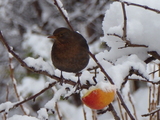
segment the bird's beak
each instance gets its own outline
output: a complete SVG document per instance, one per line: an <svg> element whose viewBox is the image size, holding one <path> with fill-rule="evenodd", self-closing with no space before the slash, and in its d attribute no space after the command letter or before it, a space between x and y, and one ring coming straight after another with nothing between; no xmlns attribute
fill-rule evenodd
<svg viewBox="0 0 160 120"><path fill-rule="evenodd" d="M50 38L56 39L57 38L53 35L47 37Z"/></svg>

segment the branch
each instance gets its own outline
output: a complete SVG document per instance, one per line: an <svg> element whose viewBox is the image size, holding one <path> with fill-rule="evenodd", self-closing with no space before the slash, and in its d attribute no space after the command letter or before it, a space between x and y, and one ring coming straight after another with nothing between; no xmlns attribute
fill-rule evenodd
<svg viewBox="0 0 160 120"><path fill-rule="evenodd" d="M54 3L57 7L61 14L65 20L67 24L70 28L73 32L74 30L70 23L68 19L65 15L58 3L57 0L54 0Z"/></svg>
<svg viewBox="0 0 160 120"><path fill-rule="evenodd" d="M158 112L160 111L160 107L159 109L153 110L153 111L146 114L143 114L142 117L146 117L152 115L153 115Z"/></svg>
<svg viewBox="0 0 160 120"><path fill-rule="evenodd" d="M12 81L12 85L13 83L15 93L18 100L19 102L20 100L20 96L18 92L16 81L14 77L14 72L13 74L14 70L14 69L12 65L12 58L14 57L10 57L12 55L9 55L9 64L10 73L10 77ZM25 115L27 115L27 114L23 105L20 105L20 107Z"/></svg>
<svg viewBox="0 0 160 120"><path fill-rule="evenodd" d="M145 45L133 44L129 42L126 42L125 46L123 47L118 48L120 49L130 47L143 47L147 48L148 46ZM115 33L112 34L108 33L107 35L111 36L115 36L123 40L124 38L121 36ZM129 41L128 39L127 41Z"/></svg>
<svg viewBox="0 0 160 120"><path fill-rule="evenodd" d="M153 55L151 56L157 59L160 60L160 55L155 51L149 51L148 54Z"/></svg>
<svg viewBox="0 0 160 120"><path fill-rule="evenodd" d="M126 14L125 5L124 3L121 3L122 7L123 15L124 22L123 31L123 35L122 40L126 42L126 44L130 44L130 42L131 41L127 40L127 18Z"/></svg>
<svg viewBox="0 0 160 120"><path fill-rule="evenodd" d="M11 108L9 110L19 106L20 105L21 105L26 102L33 99L33 100L37 98L35 97L37 97L43 93L47 90L54 86L57 82L52 82L54 83L50 83L48 86L48 87L45 88L41 90L41 91L34 95L22 101L17 103ZM0 113L4 112L6 110L1 110Z"/></svg>
<svg viewBox="0 0 160 120"><path fill-rule="evenodd" d="M140 81L153 84L158 84L156 85L160 84L160 80L156 82L152 81L143 80L137 79L133 79L129 78L128 80L136 81Z"/></svg>
<svg viewBox="0 0 160 120"><path fill-rule="evenodd" d="M152 11L157 13L160 14L160 10L159 10L152 8L149 7L145 5L142 5L134 3L129 2L125 2L118 0L117 1L125 4L129 6L130 5L139 7Z"/></svg>

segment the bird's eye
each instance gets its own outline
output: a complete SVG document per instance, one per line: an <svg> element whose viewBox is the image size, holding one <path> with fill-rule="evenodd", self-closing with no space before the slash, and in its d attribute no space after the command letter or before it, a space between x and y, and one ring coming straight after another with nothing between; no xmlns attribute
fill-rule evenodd
<svg viewBox="0 0 160 120"><path fill-rule="evenodd" d="M65 35L62 33L60 35L59 33L59 38L61 38Z"/></svg>

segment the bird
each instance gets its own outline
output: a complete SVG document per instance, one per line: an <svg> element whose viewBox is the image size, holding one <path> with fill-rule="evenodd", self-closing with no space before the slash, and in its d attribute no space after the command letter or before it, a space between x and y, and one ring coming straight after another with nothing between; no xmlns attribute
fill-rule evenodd
<svg viewBox="0 0 160 120"><path fill-rule="evenodd" d="M51 52L51 57L53 65L60 70L62 74L62 71L75 73L79 73L81 71L88 65L89 59L89 48L86 40L82 35L75 31L73 31L69 29L64 27L59 27L61 28L57 28L53 33L53 35L47 37L54 39L54 41Z"/></svg>

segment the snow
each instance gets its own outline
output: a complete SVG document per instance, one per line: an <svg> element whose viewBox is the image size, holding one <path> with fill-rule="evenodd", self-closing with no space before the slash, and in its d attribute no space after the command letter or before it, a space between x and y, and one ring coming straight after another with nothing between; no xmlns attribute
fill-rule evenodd
<svg viewBox="0 0 160 120"><path fill-rule="evenodd" d="M25 37L25 39L22 45L23 49L31 49L31 52L32 50L34 56L37 56L38 55L45 58L50 58L50 52L48 51L51 51L51 48L53 44L50 39L47 38L47 36L45 36L33 33L29 30L28 30L24 37ZM35 26L34 25L32 29L36 29L34 30L39 31L39 29Z"/></svg>
<svg viewBox="0 0 160 120"><path fill-rule="evenodd" d="M106 82L103 82L101 81L97 83L96 86L91 86L89 89L89 90L84 89L82 92L82 95L86 95L85 94L89 92L87 91L91 91L96 89L100 89L106 92L113 91L117 92L116 91L116 86L110 83Z"/></svg>
<svg viewBox="0 0 160 120"><path fill-rule="evenodd" d="M36 117L34 117L23 115L13 115L13 116L7 119L8 120L39 120L41 119L37 119Z"/></svg>
<svg viewBox="0 0 160 120"><path fill-rule="evenodd" d="M91 73L88 71L83 71L81 77L80 75L80 80L81 84L86 84L87 79L89 81L90 81L91 84L95 82L92 80L92 78L94 74L92 76Z"/></svg>
<svg viewBox="0 0 160 120"><path fill-rule="evenodd" d="M0 111L3 110L5 110L5 112L8 112L10 108L13 108L14 104L15 103L11 103L9 100L8 102L2 103L0 105Z"/></svg>
<svg viewBox="0 0 160 120"><path fill-rule="evenodd" d="M64 9L63 4L60 0L56 0L58 4L58 5L61 9L67 19L69 20L68 14L66 10Z"/></svg>
<svg viewBox="0 0 160 120"><path fill-rule="evenodd" d="M10 53L8 53L10 59L14 58L12 57L14 56Z"/></svg>
<svg viewBox="0 0 160 120"><path fill-rule="evenodd" d="M110 91L115 91L116 93L116 86L107 82L100 82L98 83L97 83L96 87L102 89L102 90L107 92Z"/></svg>
<svg viewBox="0 0 160 120"><path fill-rule="evenodd" d="M64 101L61 101L58 103L59 109L66 118L66 119L73 120L83 120L84 118L82 107L78 107L74 106L71 104ZM92 113L91 109L90 109L86 107L85 106L85 111L87 114L86 113L87 120L91 120L92 118Z"/></svg>
<svg viewBox="0 0 160 120"><path fill-rule="evenodd" d="M41 120L47 120L48 118L48 114L45 108L41 108L38 112L37 110L38 116L38 118Z"/></svg>
<svg viewBox="0 0 160 120"><path fill-rule="evenodd" d="M124 25L122 7L120 2L113 2L106 11L102 26L104 34L99 41L105 42L112 49L108 50L104 50L95 54L98 61L111 78L115 84L115 85L110 84L100 69L98 67L96 77L97 85L89 88L90 90L92 89L99 88L105 91L112 90L116 91L120 89L125 77L129 74L130 69L132 68L136 70L146 78L153 82L159 81L160 77L158 72L153 75L148 75L155 70L159 69L159 60L154 61L148 65L144 62L149 56L147 52L150 51L157 51L160 55L159 43L160 19L160 15L155 12L139 7L128 5L130 6L125 5L126 12L127 16L127 38L132 44L136 44L145 45L149 47L130 47L120 48L125 46L125 42L119 38L115 36L107 35L108 34L116 34L122 36L124 31L122 29ZM57 84L56 86L52 87L52 89L54 92L52 99L48 100L44 106L37 111L39 119L35 117L19 115L14 115L6 120L37 120L49 119L49 115L46 109L55 111L55 104L57 103L59 107L60 113L66 117L66 119L75 120L80 120L84 119L83 111L82 106L78 107L65 101L61 101L61 96L66 97L70 96L71 94L75 92L76 87L68 84L63 84L62 86ZM23 49L28 50L28 49L33 53L32 57L28 57L23 60L29 67L33 67L36 70L40 70L45 71L52 75L61 76L61 71L57 69L54 69L54 67L51 63L50 56L51 49L53 42L45 36L40 34L31 32L31 30L28 30L25 35L25 39L22 43ZM18 91L23 96L20 96L21 100L25 97L30 93L35 94L43 89L48 86L50 82L46 81L44 77L40 75L39 78L29 77L25 77L21 80L21 84L17 84ZM131 94L131 98L136 110L137 116L139 120L148 120L148 118L142 118L141 115L148 112L149 102L149 87L153 87L151 83L147 83L147 87L139 88L138 90ZM87 68L92 68L98 66L91 57L88 66L82 71L80 78L81 85L86 84L87 79L91 84L95 84L93 78L95 75L94 71L87 71ZM133 113L133 109L129 99L128 93L131 93L131 85L129 80L125 85L121 91L124 100L131 113ZM148 6L152 8L159 9L160 4L160 0L126 0L126 1ZM63 77L70 80L77 82L78 78L75 73L71 73L63 72ZM0 110L5 110L7 113L11 107L15 104L8 101L4 103L0 104ZM103 120L107 118L109 120L113 120L112 114L108 112L105 114L98 116L98 120ZM87 120L92 120L92 110L84 106L84 108L87 114ZM63 7L62 1L57 0L58 4L61 8L67 18L68 18L67 12ZM98 45L100 45L96 43L91 47L91 51L97 52L99 50ZM113 103L116 111L120 114L118 104L116 99ZM140 79L145 79L135 75L133 75L129 78ZM31 27L36 31L41 32L35 25ZM30 111L25 107L25 111L29 114ZM81 94L85 94L86 90L82 90ZM13 57L9 52L9 58ZM159 89L156 85L154 89ZM151 96L151 99L155 100L156 99ZM45 15L41 17L49 17ZM34 88L29 86L34 85ZM69 91L66 90L68 87ZM53 79L49 81L53 81Z"/></svg>
<svg viewBox="0 0 160 120"><path fill-rule="evenodd" d="M33 67L37 70L39 70L46 71L52 75L54 74L53 66L52 65L51 66L49 62L45 62L42 57L40 57L36 59L35 59L31 57L28 57L24 59L24 61L29 67Z"/></svg>
<svg viewBox="0 0 160 120"><path fill-rule="evenodd" d="M121 36L122 36L123 18L123 14L121 4L118 2L114 2L114 3L110 5L110 9L106 11L105 17L103 23L104 37L100 38L103 39L101 40L107 42L108 45L112 47L112 49L108 52L106 51L105 53L107 57L106 59L110 60L114 60L122 56L132 54L137 54L140 59L144 60L147 56L147 51L154 51L154 50L160 53L159 46L157 43L159 42L159 36L158 31L160 31L160 23L159 25L160 16L154 12L152 12L143 8L133 6L129 6L125 5L127 16L127 39L132 42L130 43L144 45L148 46L148 48L131 48L119 49L117 48L124 47L124 42L120 39L114 36L109 36L107 35L108 33L113 34L115 33ZM127 1L136 3L140 1L145 5L150 6L150 1L148 0L144 2L144 0L135 0L133 1L129 0ZM159 1L156 0L158 4L152 4L152 8L158 8ZM155 2L156 1L152 2L155 3Z"/></svg>
<svg viewBox="0 0 160 120"><path fill-rule="evenodd" d="M41 91L45 86L45 82L43 77L41 75L40 78L38 80L32 77L24 77L21 82L22 82L18 87L17 85L18 90L21 94L24 98L25 97L30 93L35 94ZM35 86L33 87L28 87L32 85L33 85Z"/></svg>

